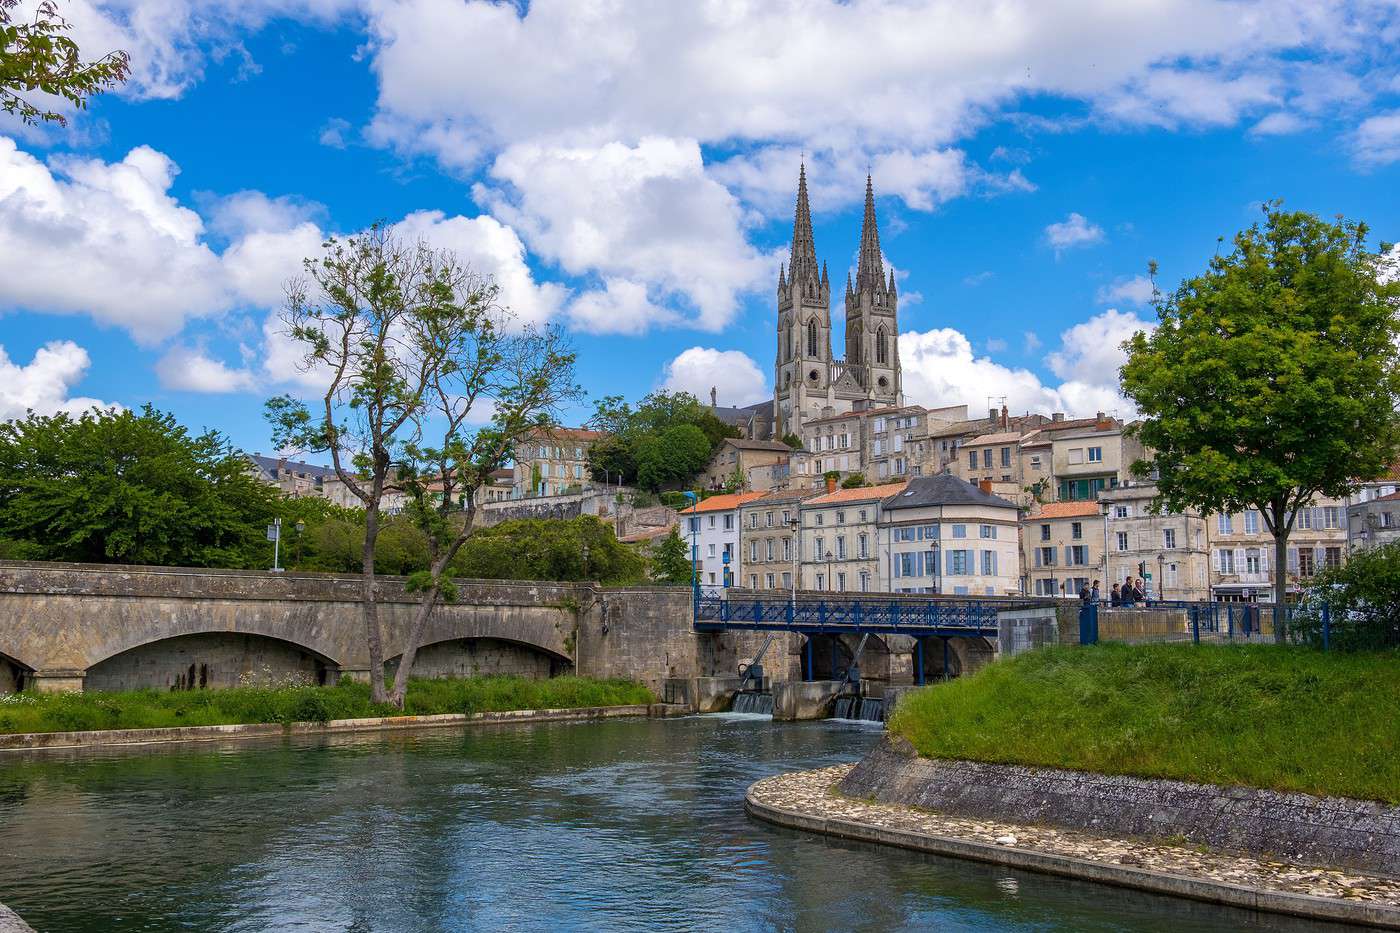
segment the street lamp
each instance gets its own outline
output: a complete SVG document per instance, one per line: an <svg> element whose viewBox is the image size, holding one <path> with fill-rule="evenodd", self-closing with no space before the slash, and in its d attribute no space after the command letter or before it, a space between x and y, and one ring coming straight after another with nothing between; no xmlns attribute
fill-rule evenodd
<svg viewBox="0 0 1400 933"><path fill-rule="evenodd" d="M699 590L698 559L698 496L694 491L685 490L681 492L685 498L691 502L691 516L687 519L690 524L690 532L692 540L691 554L692 560L692 586L695 594L698 598Z"/></svg>
<svg viewBox="0 0 1400 933"><path fill-rule="evenodd" d="M279 565L280 549L281 517L276 517L271 525L267 526L267 539L274 543L274 565L271 572L279 573L283 571Z"/></svg>
<svg viewBox="0 0 1400 933"><path fill-rule="evenodd" d="M1165 600L1165 592L1164 583L1165 585L1164 570L1165 554L1160 551L1158 555L1159 573L1156 588L1159 600Z"/></svg>
<svg viewBox="0 0 1400 933"><path fill-rule="evenodd" d="M825 555L825 559L827 567L827 591L833 591L834 589L831 564L834 558L833 552L828 549Z"/></svg>
<svg viewBox="0 0 1400 933"><path fill-rule="evenodd" d="M796 597L798 585L800 512L795 512L788 522L791 540L792 573L791 600L791 608L794 619L796 611Z"/></svg>
<svg viewBox="0 0 1400 933"><path fill-rule="evenodd" d="M587 543L583 543L581 551L583 567L583 576L584 580L588 580L588 571L589 547Z"/></svg>
<svg viewBox="0 0 1400 933"><path fill-rule="evenodd" d="M297 550L296 555L296 564L300 566L302 554L302 545L303 535L306 526L304 520L298 520L295 524Z"/></svg>

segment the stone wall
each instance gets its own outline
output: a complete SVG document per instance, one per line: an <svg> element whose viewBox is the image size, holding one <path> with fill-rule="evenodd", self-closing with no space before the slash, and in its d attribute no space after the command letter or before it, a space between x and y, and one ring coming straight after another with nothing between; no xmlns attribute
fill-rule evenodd
<svg viewBox="0 0 1400 933"><path fill-rule="evenodd" d="M538 651L498 639L483 638L479 639L461 639L428 645L416 652L412 676L427 678L513 675L541 680L567 671L571 666ZM385 662L386 677L397 673L399 658Z"/></svg>
<svg viewBox="0 0 1400 933"><path fill-rule="evenodd" d="M904 740L886 740L863 759L839 785L841 793L853 797L922 808L962 817L1045 825L1146 839L1175 839L1220 849L1275 856L1322 865L1348 866L1391 875L1400 874L1400 808L1372 802L1236 787L1226 787L1083 772L920 758Z"/></svg>
<svg viewBox="0 0 1400 933"><path fill-rule="evenodd" d="M326 684L330 671L325 661L287 642L255 635L210 633L178 636L127 650L87 668L84 690L117 691L154 687L171 689L222 688L238 686L297 684Z"/></svg>

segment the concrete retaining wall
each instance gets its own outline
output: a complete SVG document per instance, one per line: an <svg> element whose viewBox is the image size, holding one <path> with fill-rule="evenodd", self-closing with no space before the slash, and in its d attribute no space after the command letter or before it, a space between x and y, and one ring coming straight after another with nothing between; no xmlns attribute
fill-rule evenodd
<svg viewBox="0 0 1400 933"><path fill-rule="evenodd" d="M1400 874L1400 808L1378 803L1238 787L1227 788L1183 782L1060 770L920 758L904 740L885 739L841 782L840 791L848 796L923 808L965 817L1048 825L1139 838L1174 838L1221 849L1284 857L1313 864L1352 867L1393 875Z"/></svg>

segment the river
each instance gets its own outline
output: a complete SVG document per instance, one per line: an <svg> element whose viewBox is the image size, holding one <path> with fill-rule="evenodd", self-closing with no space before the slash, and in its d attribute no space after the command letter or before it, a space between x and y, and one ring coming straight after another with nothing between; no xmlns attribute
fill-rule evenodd
<svg viewBox="0 0 1400 933"><path fill-rule="evenodd" d="M1328 930L1332 927L775 829L745 817L741 799L747 784L770 773L854 760L879 737L878 727L837 721L776 725L764 717L706 716L672 720L626 720L86 752L0 756L0 898L43 933L59 931L140 931L776 930Z"/></svg>

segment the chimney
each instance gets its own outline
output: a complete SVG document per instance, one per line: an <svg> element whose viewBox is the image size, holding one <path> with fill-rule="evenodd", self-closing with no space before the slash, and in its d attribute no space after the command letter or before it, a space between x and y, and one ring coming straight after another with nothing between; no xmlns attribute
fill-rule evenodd
<svg viewBox="0 0 1400 933"><path fill-rule="evenodd" d="M825 479L826 492L829 494L835 492L837 487L837 477L828 475Z"/></svg>
<svg viewBox="0 0 1400 933"><path fill-rule="evenodd" d="M1061 422L1065 420L1065 414L1062 412L1053 412L1051 418L1052 422Z"/></svg>
<svg viewBox="0 0 1400 933"><path fill-rule="evenodd" d="M1004 403L1001 410L1001 426L1003 430L1009 429L1009 409Z"/></svg>
<svg viewBox="0 0 1400 933"><path fill-rule="evenodd" d="M990 494L992 491L992 480L984 478L978 481L978 486L982 491Z"/></svg>
<svg viewBox="0 0 1400 933"><path fill-rule="evenodd" d="M994 425L999 417L999 411L995 408L989 408L989 419Z"/></svg>

